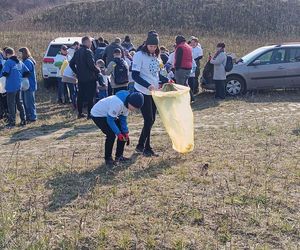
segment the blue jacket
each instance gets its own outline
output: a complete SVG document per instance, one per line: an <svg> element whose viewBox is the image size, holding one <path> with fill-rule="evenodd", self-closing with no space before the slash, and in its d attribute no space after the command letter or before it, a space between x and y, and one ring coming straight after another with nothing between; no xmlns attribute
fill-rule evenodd
<svg viewBox="0 0 300 250"><path fill-rule="evenodd" d="M129 132L127 122L127 116L121 115L118 117L120 121L121 127L121 132L120 130L116 124L115 122L115 118L108 115L107 118L107 122L110 127L116 135L118 135L122 133L124 133L124 134ZM127 105L127 98L130 94L130 92L125 90L124 90L117 92L116 96L123 102L126 107Z"/></svg>
<svg viewBox="0 0 300 250"><path fill-rule="evenodd" d="M29 91L35 91L37 90L37 86L36 71L35 67L36 63L33 59L29 58L27 58L27 59L23 61L24 65L29 69L30 73L29 78L28 76L29 80L29 85L30 83Z"/></svg>
<svg viewBox="0 0 300 250"><path fill-rule="evenodd" d="M3 55L3 54L0 53L0 77L2 77L2 70L6 60L5 59Z"/></svg>
<svg viewBox="0 0 300 250"><path fill-rule="evenodd" d="M30 73L28 68L23 63L18 60L16 56L13 56L6 61L2 70L2 75L6 77L6 92L10 93L19 91L21 88L21 82L23 77L27 77Z"/></svg>

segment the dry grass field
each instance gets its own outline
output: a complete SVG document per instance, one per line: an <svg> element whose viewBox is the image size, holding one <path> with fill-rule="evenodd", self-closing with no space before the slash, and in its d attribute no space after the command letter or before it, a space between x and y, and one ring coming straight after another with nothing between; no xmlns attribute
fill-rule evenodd
<svg viewBox="0 0 300 250"><path fill-rule="evenodd" d="M299 203L300 192L300 91L275 91L251 92L244 96L218 102L213 99L213 93L203 92L197 97L193 107L195 118L195 151L186 155L180 155L172 150L170 141L159 118L153 131L153 145L160 154L158 158L149 159L133 154L142 125L140 114L133 114L129 119L132 143L126 150L126 156L133 157L130 164L108 170L103 164L104 137L91 121L76 120L76 115L69 106L56 105L55 92L44 90L41 83L37 96L39 121L22 128L3 130L4 123L0 123L0 249L26 249L30 250L51 249L267 249L300 249ZM49 41L58 36L71 34L43 32L0 32L0 46L10 45L16 48L25 45L29 47L39 63ZM228 44L228 50L240 56L267 42L246 38L220 37L200 37L207 56L219 39ZM161 36L161 43L171 47L174 36ZM133 35L135 45L145 40L143 35ZM105 38L111 39L117 35L106 33ZM279 42L278 37L268 42Z"/></svg>

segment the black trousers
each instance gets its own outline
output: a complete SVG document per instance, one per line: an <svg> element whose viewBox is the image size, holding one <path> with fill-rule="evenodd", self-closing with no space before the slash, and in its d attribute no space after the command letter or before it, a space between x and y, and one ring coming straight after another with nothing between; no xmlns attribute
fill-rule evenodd
<svg viewBox="0 0 300 250"><path fill-rule="evenodd" d="M156 114L157 108L151 95L144 95L144 104L141 109L142 114L144 121L144 125L139 139L138 146L138 147L142 147L146 150L152 149L151 148L151 143L150 139L151 135L151 130L156 118Z"/></svg>
<svg viewBox="0 0 300 250"><path fill-rule="evenodd" d="M8 113L7 99L6 94L0 94L0 117L2 117Z"/></svg>
<svg viewBox="0 0 300 250"><path fill-rule="evenodd" d="M78 113L81 114L82 114L83 110L83 106L84 102L87 102L88 115L90 115L90 112L94 104L93 99L94 101L94 97L96 94L96 81L90 81L88 82L79 82L78 85L78 94L77 101Z"/></svg>
<svg viewBox="0 0 300 250"><path fill-rule="evenodd" d="M214 80L215 87L216 91L215 96L217 98L225 99L226 94L225 91L225 86L226 80Z"/></svg>
<svg viewBox="0 0 300 250"><path fill-rule="evenodd" d="M20 114L20 117L21 121L25 121L26 120L25 111L22 98L21 95L21 91L15 91L17 92L13 92L7 93L7 100L8 112L8 116L9 124L11 125L15 125L16 121L16 107Z"/></svg>
<svg viewBox="0 0 300 250"><path fill-rule="evenodd" d="M190 91L191 101L194 101L194 94L193 89L194 91L195 81L196 81L195 77L189 77L188 82L189 88L190 86Z"/></svg>
<svg viewBox="0 0 300 250"><path fill-rule="evenodd" d="M195 83L193 91L194 94L197 94L199 92L200 82L200 78L199 80L200 74L200 61L198 66L197 64L197 66L195 74Z"/></svg>
<svg viewBox="0 0 300 250"><path fill-rule="evenodd" d="M101 131L106 135L105 148L105 160L113 159L112 158L112 153L113 147L116 137L115 133L114 133L110 127L107 122L107 118L105 117L92 117L92 118L94 122ZM117 157L123 156L125 146L126 142L120 141L118 139L117 143L116 156ZM120 121L118 120L117 119L116 123L119 128L120 130L121 128Z"/></svg>

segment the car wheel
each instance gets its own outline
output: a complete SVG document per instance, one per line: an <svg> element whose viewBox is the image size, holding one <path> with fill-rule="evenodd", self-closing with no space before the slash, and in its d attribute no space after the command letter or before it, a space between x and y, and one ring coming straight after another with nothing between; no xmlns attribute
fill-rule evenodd
<svg viewBox="0 0 300 250"><path fill-rule="evenodd" d="M226 82L226 86L225 86L227 94L231 96L236 96L241 94L245 94L246 92L246 84L244 80L240 77L236 76L231 76L227 78Z"/></svg>

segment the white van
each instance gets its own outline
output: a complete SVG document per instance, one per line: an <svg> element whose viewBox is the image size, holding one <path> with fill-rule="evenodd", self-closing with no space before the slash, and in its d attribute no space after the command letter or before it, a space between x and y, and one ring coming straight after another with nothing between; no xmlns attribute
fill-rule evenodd
<svg viewBox="0 0 300 250"><path fill-rule="evenodd" d="M45 86L46 88L50 87L52 81L57 79L59 73L59 69L58 68L54 66L54 60L56 56L60 50L62 45L66 45L68 48L72 46L73 43L77 41L77 42L81 43L81 41L82 37L59 37L50 42L47 49L43 59L42 66L42 74Z"/></svg>

